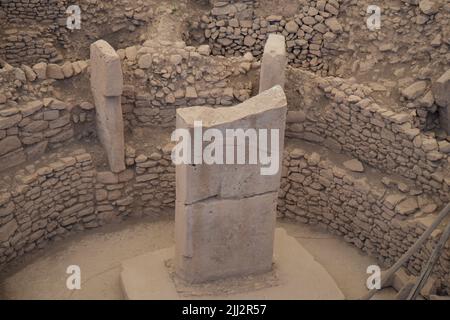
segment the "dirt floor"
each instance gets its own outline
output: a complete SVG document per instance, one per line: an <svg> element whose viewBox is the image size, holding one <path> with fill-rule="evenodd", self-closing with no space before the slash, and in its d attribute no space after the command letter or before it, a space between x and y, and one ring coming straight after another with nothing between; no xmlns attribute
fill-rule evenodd
<svg viewBox="0 0 450 320"><path fill-rule="evenodd" d="M121 261L147 252L172 246L174 242L173 237L174 223L171 218L155 221L147 217L146 219L130 220L119 225L110 225L103 228L75 235L61 241L50 244L45 250L36 252L24 258L16 260L8 269L3 271L0 278L0 299L122 299L119 277ZM374 259L363 254L354 247L320 229L290 221L280 221L277 226L285 228L290 235L295 237L325 268L334 279L347 299L356 299L366 292L365 283L368 276L366 272L367 267L377 263ZM82 282L81 290L69 291L66 287L66 270L69 265L80 265ZM389 289L378 294L377 298L392 299L396 292Z"/></svg>

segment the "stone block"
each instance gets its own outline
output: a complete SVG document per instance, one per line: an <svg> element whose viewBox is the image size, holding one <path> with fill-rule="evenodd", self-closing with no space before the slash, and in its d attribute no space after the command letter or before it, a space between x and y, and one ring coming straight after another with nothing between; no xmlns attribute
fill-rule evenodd
<svg viewBox="0 0 450 320"><path fill-rule="evenodd" d="M99 40L91 45L90 49L91 51L91 88L100 94L106 97L112 97L121 96L123 89L123 76L120 59L115 50L104 40Z"/></svg>
<svg viewBox="0 0 450 320"><path fill-rule="evenodd" d="M219 198L236 198L247 197L265 193L277 191L279 186L281 176L282 156L284 148L284 136L287 107L286 97L281 87L277 86L237 106L220 108L196 107L181 109L177 109L177 128L189 130L190 136L194 138L194 121L202 121L203 131L210 129L217 129L225 139L226 131L230 129L241 129L245 131L249 129L269 129L267 142L271 137L270 129L279 129L278 145L278 158L273 160L279 162L278 171L273 175L261 175L261 169L265 166L260 163L254 164L249 164L249 151L246 147L246 164L198 164L194 165L184 164L177 166L177 200L183 203L188 204L214 197ZM226 151L224 147L223 152L223 163L226 162ZM210 144L205 141L203 151ZM236 147L233 154L237 155ZM258 152L265 151L258 148ZM194 148L192 140L191 149ZM247 145L250 139L246 139Z"/></svg>
<svg viewBox="0 0 450 320"><path fill-rule="evenodd" d="M59 65L55 64L49 64L47 67L47 77L51 79L55 79L60 80L64 79L64 74L61 67Z"/></svg>
<svg viewBox="0 0 450 320"><path fill-rule="evenodd" d="M41 62L36 64L32 67L38 78L38 79L43 80L45 80L47 76L47 64L43 62Z"/></svg>
<svg viewBox="0 0 450 320"><path fill-rule="evenodd" d="M17 224L16 220L13 219L4 225L0 227L0 243L7 241L14 233L18 228L18 224Z"/></svg>
<svg viewBox="0 0 450 320"><path fill-rule="evenodd" d="M98 172L97 175L97 182L104 184L117 184L118 182L118 176L112 172L106 171L102 172Z"/></svg>
<svg viewBox="0 0 450 320"><path fill-rule="evenodd" d="M22 119L22 118L21 114L17 114L7 117L0 117L0 130L7 129L14 126L19 123Z"/></svg>
<svg viewBox="0 0 450 320"><path fill-rule="evenodd" d="M20 141L17 136L9 136L2 140L0 140L0 156L1 156L10 152L18 149L21 148L22 145Z"/></svg>
<svg viewBox="0 0 450 320"><path fill-rule="evenodd" d="M276 216L277 192L243 199L214 199L196 203L187 207L181 203L177 203L176 222L176 258L177 274L188 282L200 282L240 275L245 275L269 271L272 266L273 244Z"/></svg>

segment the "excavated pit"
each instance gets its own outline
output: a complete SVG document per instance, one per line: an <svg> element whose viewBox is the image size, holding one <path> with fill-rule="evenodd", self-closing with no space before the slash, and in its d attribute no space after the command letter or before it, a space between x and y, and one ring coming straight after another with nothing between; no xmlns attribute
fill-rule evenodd
<svg viewBox="0 0 450 320"><path fill-rule="evenodd" d="M288 58L285 92L288 100L286 143L278 205L279 223L312 236L330 234L334 240L320 247L309 241L307 247L333 277L348 299L364 294L365 269L370 263L389 268L416 241L450 199L450 138L448 134L450 35L450 4L439 0L381 1L382 21L380 30L370 31L366 25L368 1L336 0L299 1L230 1L95 1L80 1L82 29L67 30L65 9L73 2L66 0L50 7L46 1L38 1L35 8L14 0L0 3L0 265L3 269L0 290L2 298L74 298L60 287L43 286L48 292L38 294L39 285L28 287L25 282L15 288L12 283L21 277L38 283L47 276L40 270L55 257L61 265L74 259L85 259L78 249L76 257L57 253L86 235L86 243L100 241L100 247L108 245L110 223L117 228L110 238L132 236L127 220L172 224L175 201L175 168L172 164L170 135L174 128L176 108L198 106L234 106L257 95L262 54L268 34L279 33L285 35ZM121 100L125 133L125 171L117 174L110 173L106 155L98 140L95 108L90 86L89 45L99 39L107 40L118 52L125 77ZM434 294L448 295L450 286L450 247L448 243L422 295L427 298ZM404 265L404 273L412 277L418 275L442 232L443 224L432 235L425 246ZM322 257L333 247L355 263L355 276L344 275L343 269ZM110 295L102 295L103 285L95 285L79 298L120 297L117 291ZM157 227L147 226L155 234L153 250L173 245L166 235L158 242ZM118 272L111 276L106 265L90 274L90 278L105 273L108 281L117 280ZM24 275L34 265L39 270ZM121 260L133 257L122 253ZM144 253L144 248L136 251L136 255ZM46 252L45 261L38 256Z"/></svg>

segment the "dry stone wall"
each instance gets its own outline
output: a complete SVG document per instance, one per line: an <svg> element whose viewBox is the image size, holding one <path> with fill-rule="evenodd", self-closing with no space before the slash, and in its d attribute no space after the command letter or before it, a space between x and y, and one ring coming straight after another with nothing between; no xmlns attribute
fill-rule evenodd
<svg viewBox="0 0 450 320"><path fill-rule="evenodd" d="M238 83L236 78L245 76L260 65L249 55L229 60L221 57L210 56L208 45L197 48L188 47L182 42L176 43L174 47L172 42L158 43L147 42L142 46L132 47L118 51L121 56L125 79L125 84L122 97L122 105L126 127L153 126L175 127L175 108L195 105L214 106L231 106L250 97L253 83L249 80ZM75 77L88 77L90 62L81 60L60 65L42 62L31 67L24 65L17 67L6 65L0 71L0 83L2 83L0 94L0 144L4 147L0 152L0 156L4 164L3 170L40 156L47 150L55 148L77 136L78 129L83 124L92 122L94 118L93 101L77 102L46 98L52 94L47 92L46 85L56 85L58 81ZM33 100L33 96L44 96Z"/></svg>
<svg viewBox="0 0 450 320"><path fill-rule="evenodd" d="M249 6L256 7L259 5L259 1L257 0L209 0L210 4L215 7L221 7L225 6L229 4L243 3Z"/></svg>
<svg viewBox="0 0 450 320"><path fill-rule="evenodd" d="M58 153L44 164L31 172L23 170L17 173L15 181L5 189L0 189L0 266L36 248L42 248L51 240L55 240L71 232L93 228L131 216L138 216L161 213L168 209L173 209L175 200L175 170L170 161L171 147L159 148L148 155L142 154L137 155L134 148L127 146L127 169L119 174L94 168L92 155L81 148L66 155Z"/></svg>
<svg viewBox="0 0 450 320"><path fill-rule="evenodd" d="M48 0L30 1L2 0L0 3L0 9L3 13L5 18L1 23L0 37L2 38L0 45L0 57L12 65L19 66L22 64L34 64L42 61L54 63L62 61L61 49L67 39L68 30L66 27L66 10L69 5L67 1ZM24 29L25 24L28 28Z"/></svg>
<svg viewBox="0 0 450 320"><path fill-rule="evenodd" d="M402 188L404 192L385 186L374 178L355 177L351 172L315 152L296 147L291 147L285 152L284 163L284 174L281 187L279 202L279 210L280 214L308 224L319 225L334 234L341 236L347 241L387 265L392 265L408 250L432 222L435 216L428 213L437 209L433 200L428 195L422 194L416 195ZM436 231L425 246L412 257L405 266L411 274L417 275L426 261L440 236L440 232ZM450 287L450 247L448 244L435 269L434 275L448 291ZM374 186L375 181L379 183Z"/></svg>
<svg viewBox="0 0 450 320"><path fill-rule="evenodd" d="M43 247L47 241L76 228L88 228L96 225L93 199L94 173L90 154L82 153L75 156L62 157L57 161L40 168L30 175L19 176L21 183L9 192L2 192L0 196L0 265L34 249Z"/></svg>
<svg viewBox="0 0 450 320"><path fill-rule="evenodd" d="M136 177L133 184L134 198L138 204L134 214L147 214L160 213L168 209L174 209L175 205L175 168L172 164L171 155L172 147L170 144L163 147L160 147L155 151L148 154L141 154L136 157L133 157L135 153L132 148L127 147L127 157L126 159L127 165L135 163L135 173Z"/></svg>
<svg viewBox="0 0 450 320"><path fill-rule="evenodd" d="M53 36L49 36L44 32L37 30L32 31L28 30L11 29L4 32L0 32L0 36L3 40L0 44L0 57L12 65L18 65L25 64L32 65L38 62L47 62L56 63L62 61L62 56L55 47Z"/></svg>
<svg viewBox="0 0 450 320"><path fill-rule="evenodd" d="M288 116L288 136L299 138L312 142L324 145L339 152L344 152L353 156L366 163L385 172L394 173L415 181L418 189L439 195L443 201L449 201L450 172L448 165L449 141L439 141L432 135L424 133L414 126L413 115L408 112L394 112L388 107L380 106L364 91L364 87L357 84L352 84L338 78L327 78L321 79L307 76L303 80L312 80L295 92L290 96L293 106ZM304 76L308 74L301 72Z"/></svg>
<svg viewBox="0 0 450 320"><path fill-rule="evenodd" d="M152 6L147 3L130 0L126 1L121 0L105 1L96 1L84 0L78 1L70 0L71 4L79 5L82 13L82 25L92 28L97 32L101 32L101 30L105 30L109 32L115 32L124 29L131 31L134 31L137 27L145 25L150 22L154 14Z"/></svg>
<svg viewBox="0 0 450 320"><path fill-rule="evenodd" d="M130 1L105 1L43 0L31 1L9 0L1 0L0 5L0 52L0 58L15 66L26 64L32 65L39 62L58 63L63 61L63 56L67 55L74 60L73 51L75 55L84 53L79 52L80 33L87 33L90 39L101 38L103 34L108 34L125 29L131 32L149 22L153 16L153 10L149 5ZM68 30L67 25L67 15L66 10L72 5L78 5L81 12L81 30ZM25 31L23 28L24 24L28 25Z"/></svg>
<svg viewBox="0 0 450 320"><path fill-rule="evenodd" d="M67 15L66 10L71 5L78 5L83 13L81 16L83 22L89 22L98 25L102 24L108 21L117 28L122 23L129 21L135 25L141 25L152 14L151 9L147 4L139 3L138 5L133 1L99 1L83 0L79 1L69 0L38 0L34 1L12 0L0 0L0 10L4 12L6 22L13 24L40 22L45 23L55 23L59 26L65 28Z"/></svg>
<svg viewBox="0 0 450 320"><path fill-rule="evenodd" d="M249 98L252 91L252 82L242 77L258 66L251 55L230 60L222 57L210 56L210 50L208 46L190 47L183 42L149 41L140 46L135 46L117 50L123 61L124 83L124 90L122 100L122 107L127 125L131 127L146 126L152 126L175 127L175 108L190 106L229 106L234 105ZM234 81L240 76L242 81Z"/></svg>
<svg viewBox="0 0 450 320"><path fill-rule="evenodd" d="M2 63L0 59L0 109L17 108L21 105L33 100L41 100L48 97L52 97L54 92L54 86L59 84L57 80L69 79L76 76L87 77L88 61L83 60L71 62L67 61L63 65L41 62L34 65L22 65L18 67L11 66L10 64ZM78 97L73 98L78 99Z"/></svg>
<svg viewBox="0 0 450 320"><path fill-rule="evenodd" d="M6 108L0 110L0 160L2 164L1 170L3 171L15 166L19 165L30 159L34 159L42 155L49 149L60 147L65 143L73 138L75 134L75 123L91 122L93 119L92 111L93 107L90 103L82 103L81 105L73 106L57 99L45 98L46 99L32 101L16 107Z"/></svg>
<svg viewBox="0 0 450 320"><path fill-rule="evenodd" d="M138 152L131 146L126 147L126 170L118 174L94 168L92 155L83 150L77 150L67 155L61 155L31 173L23 171L17 174L16 184L0 192L0 266L35 248L42 248L51 240L58 239L71 232L92 228L133 216L152 215L173 211L175 204L175 169L170 158L172 145L167 145L150 152ZM415 241L431 222L442 202L431 194L412 192L414 188L383 179L383 181L365 180L317 153L289 144L284 154L283 175L278 203L279 214L309 224L320 225L388 265L396 261ZM439 236L439 232L435 232L427 245L408 262L407 268L410 273L417 274L422 264L426 260ZM450 258L450 247L448 247L440 260L434 276L444 288L449 288Z"/></svg>
<svg viewBox="0 0 450 320"><path fill-rule="evenodd" d="M262 55L265 43L269 34L274 33L279 33L285 36L289 62L292 66L309 68L315 71L329 68L327 62L323 60L324 56L332 53L334 49L333 42L339 34L343 32L343 28L337 18L340 6L340 2L336 0L317 0L299 5L299 9L295 16L289 17L278 16L256 17L252 7L244 3L226 4L220 3L215 5L210 14L202 17L201 21L192 25L193 33L198 35L196 41L208 41L214 55L236 56L250 52L259 59ZM196 29L204 31L199 34Z"/></svg>
<svg viewBox="0 0 450 320"><path fill-rule="evenodd" d="M18 23L40 21L53 21L59 18L65 17L65 12L68 5L68 0L43 0L33 1L11 0L0 0L0 7L6 14L7 21L13 23Z"/></svg>

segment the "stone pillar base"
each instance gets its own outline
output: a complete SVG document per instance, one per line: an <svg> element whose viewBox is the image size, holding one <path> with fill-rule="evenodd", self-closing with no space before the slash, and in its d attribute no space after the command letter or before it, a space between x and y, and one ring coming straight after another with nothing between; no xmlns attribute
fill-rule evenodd
<svg viewBox="0 0 450 320"><path fill-rule="evenodd" d="M243 277L229 278L206 283L192 285L177 278L172 267L172 260L174 256L174 248L169 248L142 255L123 262L120 279L125 299L133 300L174 300L195 299L204 300L209 299L242 300L250 299L273 300L342 300L344 296L333 279L327 272L301 245L296 239L288 235L284 229L277 229L275 235L275 249L273 269L269 272L262 274Z"/></svg>

